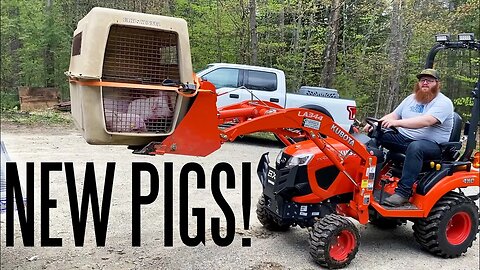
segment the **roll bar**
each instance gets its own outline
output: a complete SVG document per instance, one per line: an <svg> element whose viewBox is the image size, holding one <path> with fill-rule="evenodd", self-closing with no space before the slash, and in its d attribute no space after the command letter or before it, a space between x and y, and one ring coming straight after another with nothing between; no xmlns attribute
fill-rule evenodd
<svg viewBox="0 0 480 270"><path fill-rule="evenodd" d="M479 74L475 86L471 93L474 103L471 112L470 125L468 131L468 137L465 151L459 160L462 161L468 161L471 157L476 145L477 128L479 124L480 106L480 72ZM449 49L465 49L472 50L480 52L480 41L473 41L473 35L472 33L472 41L441 41L434 45L431 49L427 57L426 61L425 68L433 68L434 60L437 53L442 50Z"/></svg>

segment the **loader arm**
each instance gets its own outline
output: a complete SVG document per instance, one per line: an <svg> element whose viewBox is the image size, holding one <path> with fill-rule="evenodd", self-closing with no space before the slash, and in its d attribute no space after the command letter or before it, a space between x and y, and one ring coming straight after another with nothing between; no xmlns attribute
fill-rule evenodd
<svg viewBox="0 0 480 270"><path fill-rule="evenodd" d="M261 131L273 133L280 137L290 136L295 131L300 132L308 139L312 140L315 144L332 162L354 185L353 198L348 205L348 209L357 216L360 221L364 223L368 222L368 207L373 190L366 187L373 186L376 157L368 152L365 146L338 125L328 116L320 112L302 108L294 108L286 109L280 108L276 105L261 101L248 101L218 110L216 108L216 96L213 85L205 82L200 84L203 89L212 89L213 91L198 91L196 98L185 117L176 128L174 133L161 142L152 142L141 149L136 150L135 153L152 155L161 154L176 154L200 156L206 156L215 151L225 142L233 141L239 136ZM353 176L346 169L343 162L346 157L351 155L342 155L326 142L324 136L330 137L348 147L352 153L360 158L359 166ZM223 130L219 129L218 124L233 120L236 124ZM316 181L310 181L312 190L321 189Z"/></svg>
<svg viewBox="0 0 480 270"><path fill-rule="evenodd" d="M216 97L214 86L207 82L201 82L200 87L203 91L199 91L188 113L171 135L161 142L151 142L146 146L133 152L139 154L175 154L201 156L206 156L218 149L223 143L234 140L239 136L261 131L275 133L279 138L296 135L300 132L307 138L313 141L316 145L355 186L360 190L360 182L368 176L368 169L376 166L376 157L368 152L363 144L358 141L345 130L338 125L328 116L320 112L302 108L294 108L284 109L272 103L261 101L247 101L217 110L215 105ZM351 151L361 159L359 170L360 174L350 175L343 165L344 157L326 143L324 136L332 138L348 147ZM236 124L223 130L219 129L218 124L227 121L235 121ZM204 91L209 89L213 91Z"/></svg>
<svg viewBox="0 0 480 270"><path fill-rule="evenodd" d="M298 135L294 130L299 131L309 139L313 140L322 151L332 152L332 159L336 154L327 148L321 134L332 138L344 144L365 161L372 156L368 152L363 145L326 115L320 112L303 108L296 108L284 109L273 103L262 101L247 101L217 110L215 87L207 81L202 81L194 101L186 115L171 135L161 142L152 142L145 146L134 151L134 153L151 155L164 154L174 154L198 156L205 156L217 150L224 142L233 141L239 136L257 132L271 132L280 136ZM237 124L223 130L219 129L218 124L233 120L236 120Z"/></svg>

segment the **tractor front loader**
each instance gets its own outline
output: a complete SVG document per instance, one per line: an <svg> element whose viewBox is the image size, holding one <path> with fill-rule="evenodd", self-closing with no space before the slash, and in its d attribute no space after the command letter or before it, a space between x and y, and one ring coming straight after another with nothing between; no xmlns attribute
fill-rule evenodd
<svg viewBox="0 0 480 270"><path fill-rule="evenodd" d="M134 149L134 153L151 155L172 154L206 156L218 149L222 144L242 135L260 131L272 132L287 145L278 156L275 167L269 167L268 155L262 155L257 171L264 191L257 205L258 220L269 230L285 230L294 225L312 228L310 235L310 253L316 262L328 268L340 268L349 264L357 252L359 244L358 228L347 217L354 218L362 224L370 223L386 226L395 226L405 220L414 221L414 237L424 248L437 255L445 257L456 257L465 252L475 239L478 231L478 209L473 200L456 189L480 185L478 153L472 158L479 112L479 82L473 92L474 103L466 151L458 160L459 141L453 141L443 146L444 152L439 160L432 160L432 168L425 170L416 185L415 193L406 207L392 208L380 204L387 193L391 193L398 182L402 164L401 155L386 152L377 140L382 133L391 131L378 128L370 136L350 134L324 113L302 108L284 109L270 102L253 100L217 109L216 104L217 96L214 85L193 76L186 23L183 19L99 8L94 8L78 25L74 35L69 75L73 117L87 142L93 144L124 144ZM480 50L480 42L469 41L445 42L434 49L459 47ZM290 138L307 138L297 143ZM223 129L218 126L229 122L229 127ZM379 120L369 119L372 124Z"/></svg>
<svg viewBox="0 0 480 270"><path fill-rule="evenodd" d="M441 143L442 154L438 159L425 161L424 167L414 186L414 192L408 203L399 207L390 207L382 204L384 198L393 193L401 176L405 154L389 151L382 146L380 138L387 132L398 132L395 128L383 129L379 120L367 117L367 123L377 127L368 136L345 134L330 123L321 126L319 132L327 135L327 138L320 138L324 144L313 141L304 141L284 148L278 156L274 167L270 167L266 153L262 158L258 167L258 174L263 187L263 192L257 204L257 217L268 230L286 230L291 226L310 227L310 253L315 261L321 265L330 268L340 268L348 265L355 256L359 243L359 234L357 229L347 217L352 217L363 224L368 222L375 226L386 229L393 228L409 221L413 222L414 237L421 247L435 255L446 258L455 258L466 252L476 238L479 231L479 216L478 207L475 203L479 195L466 196L461 189L469 187L480 187L479 169L480 165L480 153L475 151L480 112L480 73L471 95L473 102L470 119L465 125L465 132L468 136L463 155L461 155L462 144L460 140L462 128L462 118L455 113L453 126L449 142ZM447 49L480 51L480 42L474 41L472 34L460 34L457 41L442 40L431 49L424 68L432 68L437 52ZM325 129L329 129L336 134L327 134ZM364 149L356 152L356 147Z"/></svg>

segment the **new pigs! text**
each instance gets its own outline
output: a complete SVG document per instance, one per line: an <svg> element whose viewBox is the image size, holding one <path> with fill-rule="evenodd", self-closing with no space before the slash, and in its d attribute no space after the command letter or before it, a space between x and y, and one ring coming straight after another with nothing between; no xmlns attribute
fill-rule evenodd
<svg viewBox="0 0 480 270"><path fill-rule="evenodd" d="M50 236L50 210L57 207L57 199L49 197L50 173L64 171L66 180L75 246L83 246L84 242L88 209L90 200L93 216L96 246L105 246L115 172L115 162L107 163L101 208L99 204L94 164L92 162L86 163L83 190L80 203L77 199L77 190L75 180L74 165L70 162L42 162L40 168L40 224L41 246L62 246L62 238L55 238ZM164 246L173 246L173 228L178 228L182 242L188 246L196 246L201 243L205 244L205 208L189 208L188 190L189 174L196 174L196 189L206 189L206 182L205 172L201 165L194 163L187 163L181 168L179 180L179 225L174 227L173 220L173 162L164 162L164 231ZM14 246L14 204L17 205L19 222L24 246L34 246L34 163L30 162L26 164L26 207L23 203L24 194L22 194L17 166L15 162L9 162L6 167L7 187L6 240L6 246ZM157 169L152 163L132 163L132 175L131 180L132 186L132 246L141 246L141 211L142 205L148 205L156 200L160 187L160 181ZM226 221L226 230L223 237L220 233L220 217L211 217L211 233L213 242L219 246L228 246L233 242L235 234L235 214L221 192L222 185L229 189L235 189L235 173L233 167L227 163L218 163L211 171L211 194L223 213L223 217ZM242 180L242 208L244 229L248 230L250 217L251 171L251 163L244 162L241 170ZM149 175L150 185L150 192L146 195L141 195L142 172ZM196 235L192 237L188 234L189 219L195 219L196 225ZM250 246L251 239L244 237L242 241L242 246Z"/></svg>

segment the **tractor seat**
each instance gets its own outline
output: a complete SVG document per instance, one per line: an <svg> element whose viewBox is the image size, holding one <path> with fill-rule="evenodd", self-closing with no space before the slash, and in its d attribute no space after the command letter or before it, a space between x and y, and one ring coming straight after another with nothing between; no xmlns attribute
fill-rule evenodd
<svg viewBox="0 0 480 270"><path fill-rule="evenodd" d="M440 159L424 161L424 163L430 163L430 161L455 161L460 155L460 151L462 144L460 141L462 129L462 119L460 115L454 112L453 117L453 122L452 131L448 142L443 143L439 144L441 149L441 157L438 158ZM395 152L389 151L388 154L387 159L392 161L396 164L403 164L405 159L405 153Z"/></svg>

